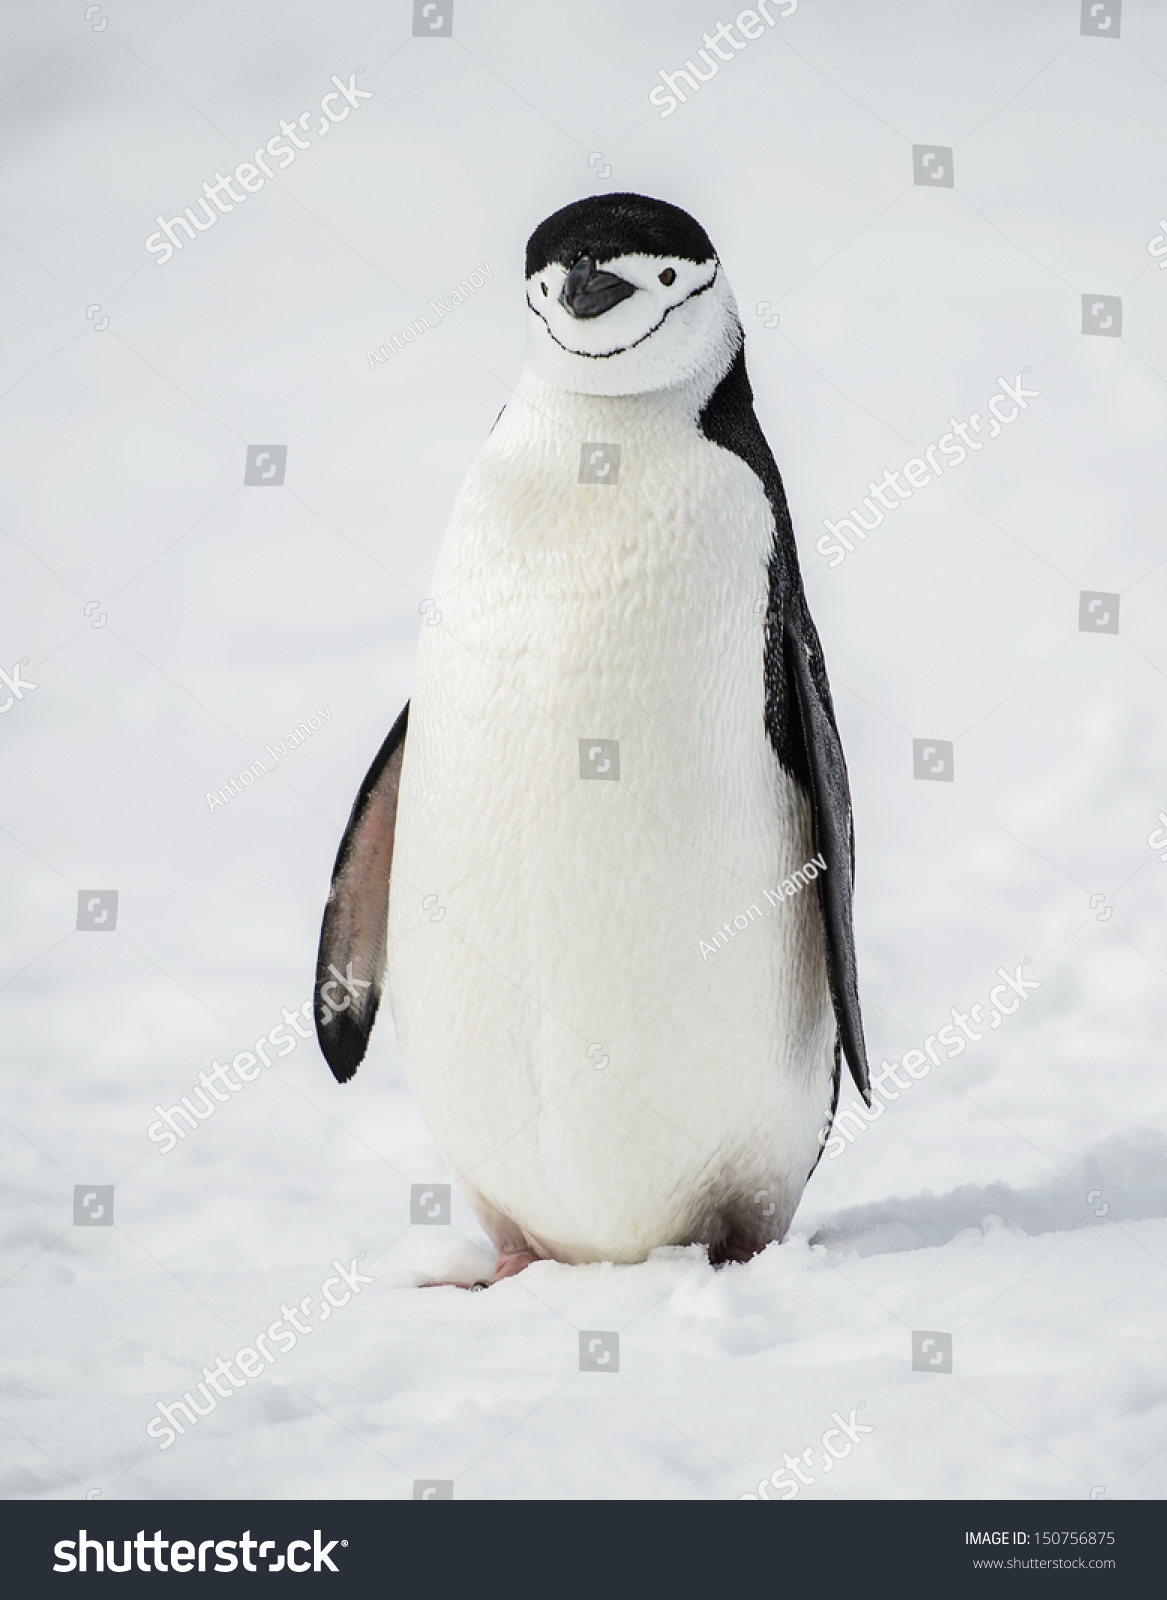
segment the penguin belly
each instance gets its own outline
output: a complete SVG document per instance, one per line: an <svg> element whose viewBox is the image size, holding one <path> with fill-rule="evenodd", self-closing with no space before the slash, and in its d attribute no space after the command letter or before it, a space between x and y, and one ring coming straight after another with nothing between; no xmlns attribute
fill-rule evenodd
<svg viewBox="0 0 1167 1600"><path fill-rule="evenodd" d="M772 516L760 482L739 459L702 438L681 393L616 399L569 395L526 377L461 489L436 568L431 625L422 625L400 785L390 901L388 991L412 1090L453 1175L496 1244L571 1262L642 1260L653 1247L746 1233L756 1247L784 1234L816 1156L831 1103L835 1032L815 886L773 906L765 895L813 856L809 801L778 764L765 729L763 658ZM620 444L617 482L580 482L582 447Z"/></svg>

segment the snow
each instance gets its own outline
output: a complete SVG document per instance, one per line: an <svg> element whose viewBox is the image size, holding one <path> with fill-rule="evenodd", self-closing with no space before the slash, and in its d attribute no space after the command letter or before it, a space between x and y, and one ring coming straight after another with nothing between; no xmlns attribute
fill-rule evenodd
<svg viewBox="0 0 1167 1600"><path fill-rule="evenodd" d="M454 40L410 42L408 7L206 4L197 19L125 0L96 35L55 7L10 13L1 251L15 322L0 367L0 423L11 446L0 542L0 667L37 684L3 714L0 964L3 1233L0 1249L0 1492L13 1498L410 1497L416 1479L452 1480L456 1498L737 1498L808 1449L817 1463L801 1497L1156 1498L1167 1492L1166 866L1148 842L1167 801L1162 759L1167 581L1158 472L1165 408L1167 282L1148 252L1167 198L1147 150L1161 145L1167 18L1127 6L1121 40L1079 38L1076 7L806 2L663 122L646 95L718 19L692 0L584 31L545 7L457 8ZM522 351L522 242L537 220L567 200L614 185L659 194L692 209L717 243L742 306L758 410L785 476L852 775L857 823L860 974L872 1061L898 1061L1020 967L1041 984L999 1027L917 1081L814 1175L786 1244L714 1273L697 1250L665 1250L639 1266L537 1267L482 1294L418 1284L489 1266L483 1238L455 1193L450 1226L410 1225L410 1186L449 1181L409 1095L387 1015L356 1080L341 1090L305 1040L165 1154L146 1134L157 1113L306 1000L331 860L359 780L405 698L434 555L456 487L507 395ZM163 268L141 250L156 213L168 215L362 63L376 98ZM1040 398L974 459L919 492L833 571L814 542L888 466L909 459L1028 365ZM313 1330L164 1450L144 1430L152 1417L306 1298ZM442 325L371 371L367 355L485 260L494 275ZM267 778L213 811L206 797L324 704L332 715ZM246 444L288 443L286 487L242 487ZM912 186L911 143L953 147L953 190ZM1122 339L1081 336L1081 296L1122 294ZM912 738L954 741L955 782L913 780ZM75 932L78 890L118 889L116 931ZM1118 636L1078 631L1081 590L1122 594ZM74 1186L114 1185L114 1226L73 1226ZM619 1335L619 1370L580 1371L579 1332ZM912 1333L952 1336L952 1372L912 1370ZM820 1441L836 1415L871 1428L827 1473ZM321 1293L336 1263L374 1280L324 1318Z"/></svg>

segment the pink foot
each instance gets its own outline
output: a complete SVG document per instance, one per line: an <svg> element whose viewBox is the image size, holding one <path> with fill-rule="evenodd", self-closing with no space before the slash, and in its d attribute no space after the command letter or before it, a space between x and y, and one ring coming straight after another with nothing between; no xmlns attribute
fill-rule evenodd
<svg viewBox="0 0 1167 1600"><path fill-rule="evenodd" d="M528 1250L505 1251L501 1250L498 1253L494 1282L498 1282L505 1278L516 1275L533 1263L541 1259L535 1252Z"/></svg>
<svg viewBox="0 0 1167 1600"><path fill-rule="evenodd" d="M541 1259L533 1250L500 1251L498 1251L495 1275L492 1281L480 1279L468 1283L450 1280L435 1281L421 1285L421 1287L456 1287L472 1290L480 1290L485 1289L505 1278L516 1275L533 1263Z"/></svg>

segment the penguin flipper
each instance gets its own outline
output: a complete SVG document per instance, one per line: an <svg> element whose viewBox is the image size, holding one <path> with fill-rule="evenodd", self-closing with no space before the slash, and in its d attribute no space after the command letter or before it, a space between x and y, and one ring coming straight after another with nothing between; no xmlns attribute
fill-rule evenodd
<svg viewBox="0 0 1167 1600"><path fill-rule="evenodd" d="M337 855L322 924L315 979L316 1030L320 1048L336 1079L343 1084L350 1079L363 1059L379 1005L386 966L389 893L399 788L409 707L408 701L381 747L359 790Z"/></svg>
<svg viewBox="0 0 1167 1600"><path fill-rule="evenodd" d="M867 1104L871 1104L867 1061L858 991L852 909L854 862L851 804L847 771L835 721L823 655L816 630L804 603L791 606L783 635L788 684L798 708L801 738L809 775L814 844L827 869L817 880L824 927L829 986L841 1045L851 1074Z"/></svg>

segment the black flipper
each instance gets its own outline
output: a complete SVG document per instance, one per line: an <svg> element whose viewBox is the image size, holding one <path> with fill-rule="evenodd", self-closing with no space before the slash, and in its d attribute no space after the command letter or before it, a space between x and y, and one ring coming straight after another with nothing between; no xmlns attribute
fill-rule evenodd
<svg viewBox="0 0 1167 1600"><path fill-rule="evenodd" d="M341 1084L351 1078L364 1057L380 1001L385 971L390 877L394 845L398 794L409 708L407 703L385 740L361 786L338 851L321 931L314 992L317 1041L335 1077Z"/></svg>
<svg viewBox="0 0 1167 1600"><path fill-rule="evenodd" d="M700 414L699 426L706 438L739 456L761 481L774 515L774 541L770 559L765 661L767 735L782 767L801 785L810 799L815 850L828 864L817 883L825 937L828 978L839 1038L852 1077L869 1105L870 1089L858 992L852 914L854 859L849 785L819 639L806 604L791 521L780 474L753 408L753 396L740 346L734 362Z"/></svg>
<svg viewBox="0 0 1167 1600"><path fill-rule="evenodd" d="M787 680L797 701L809 774L814 846L828 870L817 879L826 941L828 978L841 1046L856 1085L870 1105L869 1081L858 991L852 913L854 862L852 820L847 771L834 717L819 638L804 604L792 607L785 633Z"/></svg>

